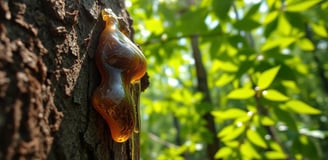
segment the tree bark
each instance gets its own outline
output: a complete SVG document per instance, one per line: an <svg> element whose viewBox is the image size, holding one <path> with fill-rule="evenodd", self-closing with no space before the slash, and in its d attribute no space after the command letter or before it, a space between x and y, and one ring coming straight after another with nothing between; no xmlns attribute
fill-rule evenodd
<svg viewBox="0 0 328 160"><path fill-rule="evenodd" d="M107 125L102 118L91 106L91 96L94 89L98 84L100 79L93 57L98 42L98 38L104 26L100 16L101 9L110 8L127 23L127 28L131 30L132 21L125 9L123 0L110 0L106 1L98 0L60 0L22 1L0 1L0 134L0 159L62 159L131 159L133 154L137 158L137 153L133 153L131 140L121 144L115 143L112 139Z"/></svg>

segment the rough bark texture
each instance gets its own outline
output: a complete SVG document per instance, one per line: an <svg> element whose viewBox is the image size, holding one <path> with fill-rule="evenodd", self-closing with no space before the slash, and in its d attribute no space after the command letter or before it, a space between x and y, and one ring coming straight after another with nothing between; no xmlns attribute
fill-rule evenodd
<svg viewBox="0 0 328 160"><path fill-rule="evenodd" d="M115 13L124 18L127 26L131 26L131 21L124 7L122 0L43 0L34 0L22 1L0 1L0 134L0 159L96 159L131 159L131 141L121 144L112 142L109 130L105 122L91 106L90 99L93 90L99 82L100 78L92 57L97 45L98 37L104 26L99 13L102 8L112 8Z"/></svg>

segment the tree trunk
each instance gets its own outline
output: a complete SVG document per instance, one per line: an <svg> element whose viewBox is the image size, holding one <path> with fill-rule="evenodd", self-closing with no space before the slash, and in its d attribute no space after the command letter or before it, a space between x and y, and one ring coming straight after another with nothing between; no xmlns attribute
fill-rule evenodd
<svg viewBox="0 0 328 160"><path fill-rule="evenodd" d="M208 85L207 76L207 74L203 63L202 60L201 52L199 48L198 35L194 35L190 37L191 39L192 52L195 63L197 78L197 90L203 94L204 96L202 100L203 103L208 104L212 104L212 101ZM203 115L203 119L207 122L206 127L213 137L210 138L212 138L211 143L207 143L207 157L209 160L213 160L216 152L219 150L219 139L216 138L216 131L214 119L214 118L209 111Z"/></svg>
<svg viewBox="0 0 328 160"><path fill-rule="evenodd" d="M132 154L137 159L138 153L133 154L131 139L125 143L117 143L112 140L108 126L102 118L91 106L91 94L101 80L93 59L93 55L96 49L100 33L105 26L99 14L102 8L110 8L126 22L129 30L132 22L125 8L123 0L110 0L106 1L98 0L54 0L28 1L0 1L0 134L0 159L80 159L132 159ZM135 145L136 153L139 147Z"/></svg>

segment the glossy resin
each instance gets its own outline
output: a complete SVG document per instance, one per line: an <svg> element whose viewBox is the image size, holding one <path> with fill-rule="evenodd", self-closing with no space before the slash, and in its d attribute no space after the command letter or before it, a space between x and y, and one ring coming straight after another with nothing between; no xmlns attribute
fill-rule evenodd
<svg viewBox="0 0 328 160"><path fill-rule="evenodd" d="M101 76L101 82L94 92L92 99L93 106L106 121L110 129L113 140L117 142L124 142L129 139L135 129L135 126L138 122L136 115L136 105L134 101L134 92L133 85L137 84L146 71L146 60L141 50L122 33L119 29L117 16L113 13L111 9L104 9L102 12L102 18L105 22L105 27L101 34L98 44L98 47L95 55L95 59L97 67Z"/></svg>

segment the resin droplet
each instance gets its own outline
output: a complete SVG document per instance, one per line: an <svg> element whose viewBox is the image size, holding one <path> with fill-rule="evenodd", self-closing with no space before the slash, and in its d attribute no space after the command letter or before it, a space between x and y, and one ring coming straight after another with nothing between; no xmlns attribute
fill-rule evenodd
<svg viewBox="0 0 328 160"><path fill-rule="evenodd" d="M96 64L102 78L100 85L96 89L93 94L92 101L94 107L106 121L110 129L113 139L117 142L124 142L130 138L137 122L135 110L136 105L133 99L134 92L133 88L133 84L137 83L144 75L146 71L146 60L140 49L127 37L119 30L117 16L113 13L111 9L104 9L102 12L102 17L105 22L105 27L100 36L95 57Z"/></svg>

